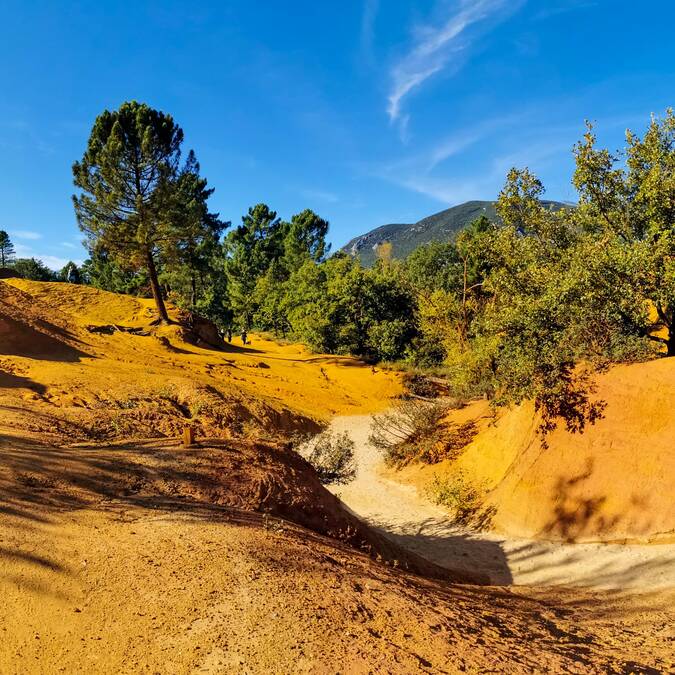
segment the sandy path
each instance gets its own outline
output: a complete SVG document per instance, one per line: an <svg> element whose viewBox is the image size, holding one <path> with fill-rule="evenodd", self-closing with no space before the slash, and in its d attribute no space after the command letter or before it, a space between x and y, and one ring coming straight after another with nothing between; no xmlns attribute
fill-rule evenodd
<svg viewBox="0 0 675 675"><path fill-rule="evenodd" d="M455 568L485 572L497 584L534 585L570 585L609 590L651 590L675 587L675 545L564 544L535 540L506 538L492 534L470 532L452 525L448 519L447 512L420 496L415 488L382 477L379 473L381 462L379 453L368 441L370 416L336 417L331 426L335 431L348 431L355 442L359 473L351 484L331 488L352 511L402 545L439 564Z"/></svg>

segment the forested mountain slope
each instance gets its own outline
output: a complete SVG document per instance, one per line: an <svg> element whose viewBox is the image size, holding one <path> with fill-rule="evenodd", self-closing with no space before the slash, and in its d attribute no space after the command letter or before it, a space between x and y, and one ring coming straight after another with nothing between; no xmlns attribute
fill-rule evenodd
<svg viewBox="0 0 675 675"><path fill-rule="evenodd" d="M494 203L490 201L469 201L424 218L413 224L389 224L378 227L349 241L341 250L353 256L358 256L364 265L369 266L376 260L376 247L387 241L392 243L392 254L394 258L404 258L420 245L433 241L449 241L460 231L475 219L483 215L493 221L497 219ZM545 201L542 203L555 209L564 207L563 202Z"/></svg>

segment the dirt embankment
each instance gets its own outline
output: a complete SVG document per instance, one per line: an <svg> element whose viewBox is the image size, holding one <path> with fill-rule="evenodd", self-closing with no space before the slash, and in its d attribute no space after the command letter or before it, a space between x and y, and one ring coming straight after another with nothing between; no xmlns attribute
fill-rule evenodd
<svg viewBox="0 0 675 675"><path fill-rule="evenodd" d="M431 502L428 495L420 494L416 487L399 482L397 473L384 467L381 453L368 440L372 416L352 416L335 419L330 426L337 431L348 430L355 442L355 453L358 464L356 479L347 485L334 488L346 505L367 523L381 530L394 542L440 565L467 571L479 571L487 575L493 584L523 586L571 586L608 590L615 592L648 593L675 589L675 545L628 545L597 543L573 543L516 537L472 530L454 523L448 510Z"/></svg>
<svg viewBox="0 0 675 675"><path fill-rule="evenodd" d="M283 519L350 545L390 565L429 577L468 583L487 583L487 577L478 573L458 572L433 564L387 540L344 509L340 501L323 487L311 466L287 445L238 440L220 441L212 439L194 448L181 448L177 441L124 442L103 446L55 446L33 439L4 434L0 438L0 484L6 508L27 518L33 517L33 508L83 508L113 501L133 505L154 505L163 508L167 505L188 511L212 506L237 508Z"/></svg>
<svg viewBox="0 0 675 675"><path fill-rule="evenodd" d="M180 325L154 326L152 301L64 283L42 283L13 279L0 282L0 407L0 424L3 410L11 410L11 424L29 432L58 434L65 439L113 440L120 438L176 437L187 422L196 428L198 435L215 437L259 436L317 430L334 414L359 413L385 406L400 389L397 376L364 368L355 358L314 355L298 345L281 345L254 335L245 347L238 338L217 350L191 338L191 331ZM177 318L176 309L169 307L171 317Z"/></svg>
<svg viewBox="0 0 675 675"><path fill-rule="evenodd" d="M62 448L5 434L0 437L0 585L3 601L0 611L0 672L48 672L233 672L444 672L480 670L498 672L647 672L648 667L666 670L673 665L668 652L669 616L666 596L636 601L603 596L450 585L405 572L406 557L385 565L346 543L362 545L372 554L378 540L336 506L301 459L280 447L229 442L205 448L183 449L156 441L140 444Z"/></svg>
<svg viewBox="0 0 675 675"><path fill-rule="evenodd" d="M451 477L461 472L466 479L486 492L485 504L496 509L492 522L495 531L506 535L566 542L623 542L640 543L675 542L675 381L675 358L665 358L645 363L617 366L598 376L595 397L606 402L604 417L580 434L570 433L561 425L548 436L545 448L537 431L539 421L530 402L494 415L486 402L477 402L451 414L450 419L460 424L475 421L478 432L456 460L430 466L412 465L394 475L397 479L414 484L422 490L436 476Z"/></svg>
<svg viewBox="0 0 675 675"><path fill-rule="evenodd" d="M668 598L636 601L589 594L452 585L411 574L409 570L448 578L448 573L400 549L357 520L320 486L313 471L279 439L297 428L320 428L335 414L364 414L387 407L400 388L396 376L366 368L353 359L312 355L297 346L283 346L254 336L252 345L224 345L222 351L189 343L178 325L152 326L151 302L77 286L12 280L0 283L0 597L0 672L323 672L500 671L631 672L673 668ZM180 449L174 438L186 423L217 438L196 448Z"/></svg>

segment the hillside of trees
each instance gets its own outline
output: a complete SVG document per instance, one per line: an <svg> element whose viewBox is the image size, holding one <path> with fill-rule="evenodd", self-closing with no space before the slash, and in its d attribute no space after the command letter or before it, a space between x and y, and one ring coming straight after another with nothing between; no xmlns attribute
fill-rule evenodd
<svg viewBox="0 0 675 675"><path fill-rule="evenodd" d="M280 337L304 342L316 351L353 354L375 362L388 361L441 372L458 397L486 396L498 406L533 398L544 417L544 431L562 417L570 429L579 430L602 414L602 402L593 399L591 373L612 363L675 355L675 116L671 110L652 120L643 137L627 132L625 150L615 153L597 147L592 125L574 149L576 168L571 180L580 198L573 210L543 201L544 185L527 169L512 169L494 206L496 217L479 216L452 241L420 245L404 260L395 259L388 245L378 246L378 259L370 268L341 251L329 256L328 222L307 208L284 221L264 202L251 207L237 226L223 221L207 207L212 192L192 150L182 156L183 132L171 116L132 101L97 117L83 158L72 166L78 194L73 199L79 225L86 236L90 258L80 267L71 263L56 276L37 261L15 260L9 237L0 232L2 266L14 265L22 277L90 284L108 290L154 297L159 321L168 321L164 300L209 318L221 329L269 331Z"/></svg>
<svg viewBox="0 0 675 675"><path fill-rule="evenodd" d="M386 224L351 239L341 250L359 259L364 266L372 266L378 258L377 248L385 244L391 245L392 256L399 259L404 259L420 246L434 242L443 242L451 241L472 222L483 215L492 222L499 223L499 218L493 201L468 201L426 217L412 224ZM562 202L542 201L547 207L555 209L570 207Z"/></svg>

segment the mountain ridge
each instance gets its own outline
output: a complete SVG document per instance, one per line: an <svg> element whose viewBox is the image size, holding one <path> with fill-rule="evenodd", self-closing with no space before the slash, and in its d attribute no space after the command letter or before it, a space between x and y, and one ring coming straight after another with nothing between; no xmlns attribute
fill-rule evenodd
<svg viewBox="0 0 675 675"><path fill-rule="evenodd" d="M479 216L484 215L493 221L499 221L493 201L470 200L423 218L414 223L392 223L379 226L350 240L339 250L354 257L358 257L364 265L369 266L375 262L377 246L387 241L392 243L392 257L397 258L404 258L420 245L435 241L449 241L460 231ZM556 209L568 206L562 202L543 200L543 204Z"/></svg>

